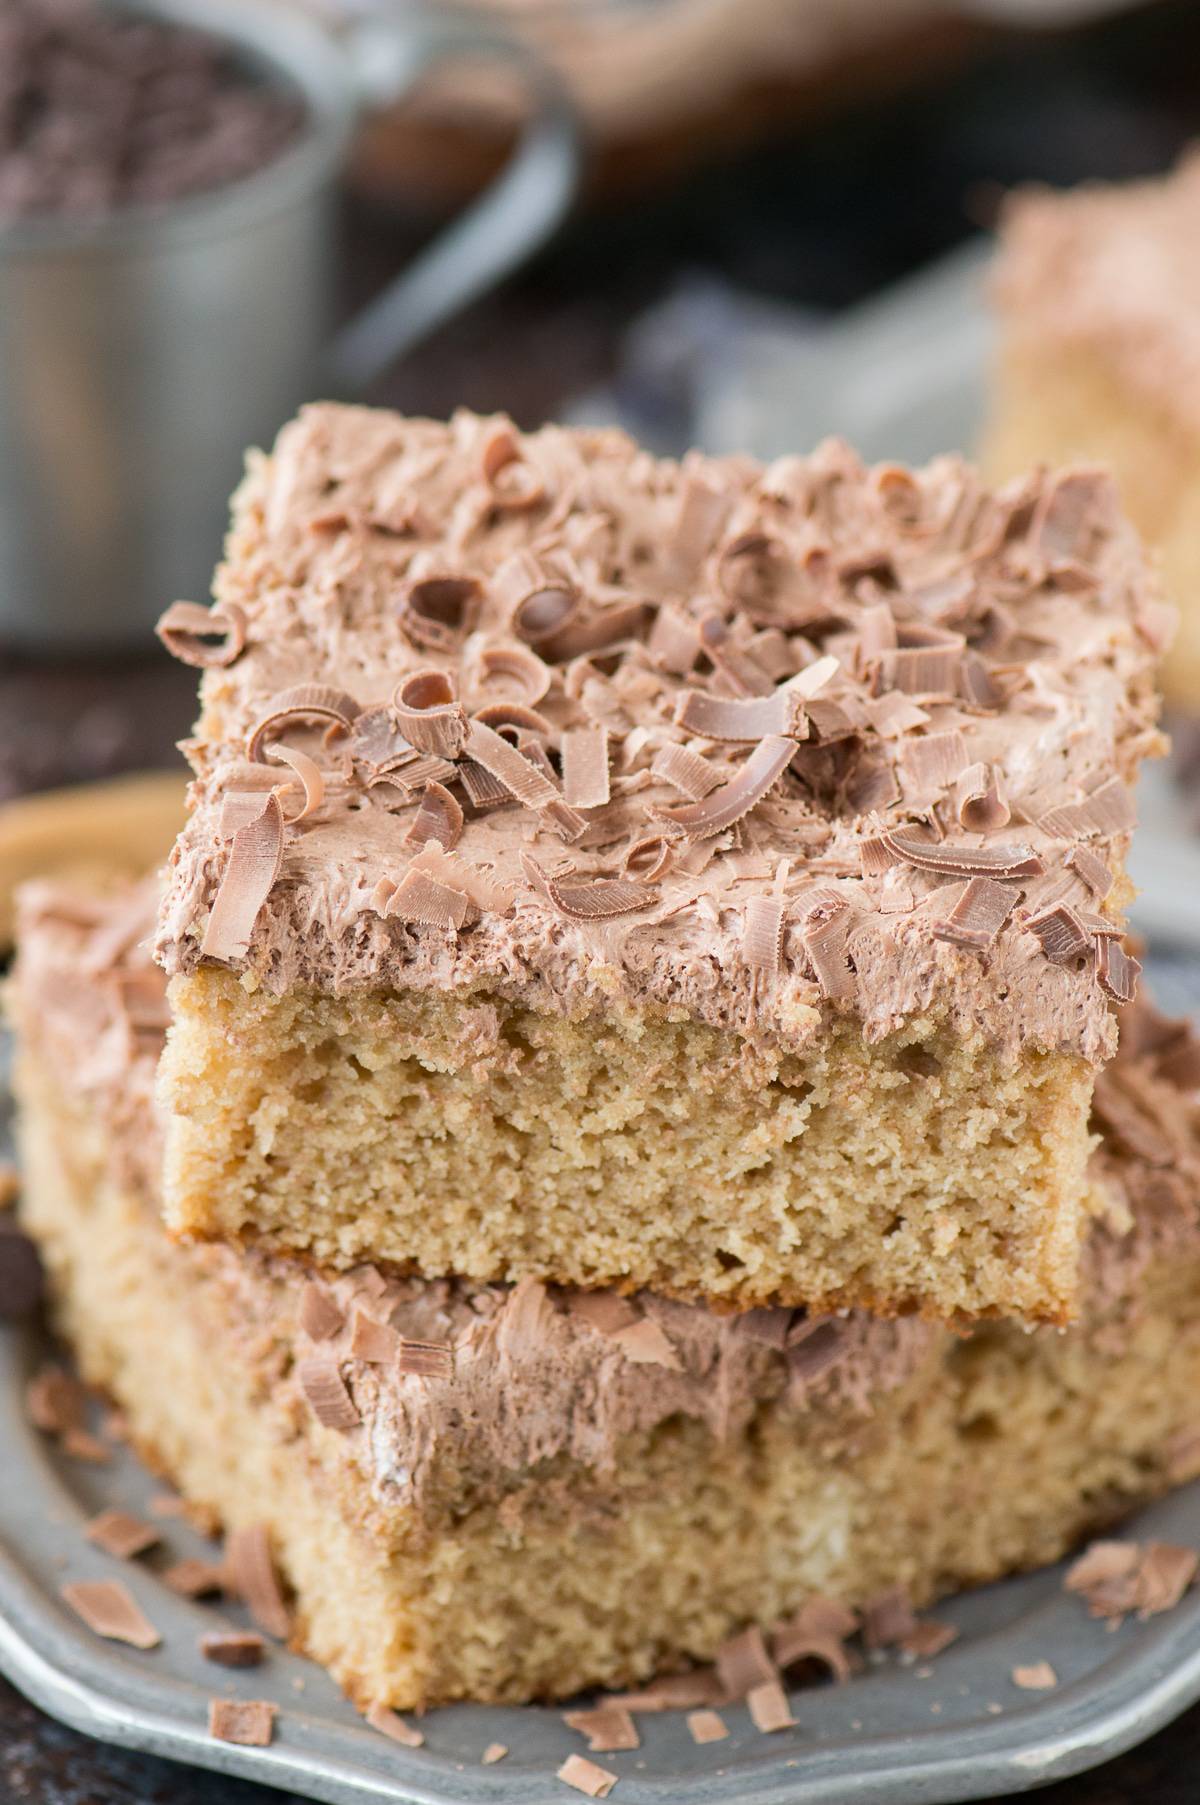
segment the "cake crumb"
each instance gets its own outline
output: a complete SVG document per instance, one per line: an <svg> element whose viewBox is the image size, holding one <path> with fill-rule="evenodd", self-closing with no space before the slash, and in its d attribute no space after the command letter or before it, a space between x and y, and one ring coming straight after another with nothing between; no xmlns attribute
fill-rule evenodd
<svg viewBox="0 0 1200 1805"><path fill-rule="evenodd" d="M235 1744L257 1747L266 1746L272 1741L277 1707L270 1702L257 1700L245 1701L218 1698L209 1701L208 1733L213 1739Z"/></svg>
<svg viewBox="0 0 1200 1805"><path fill-rule="evenodd" d="M1045 1659L1030 1664L1014 1666L1011 1672L1011 1677L1015 1685L1025 1690L1043 1690L1055 1688L1058 1683L1058 1677L1052 1666Z"/></svg>
<svg viewBox="0 0 1200 1805"><path fill-rule="evenodd" d="M571 1754L557 1770L557 1778L573 1789L591 1798L606 1798L616 1785L619 1776L578 1754Z"/></svg>
<svg viewBox="0 0 1200 1805"><path fill-rule="evenodd" d="M728 1728L720 1714L712 1709L701 1709L689 1713L686 1720L688 1728L694 1742L701 1745L725 1739L729 1736Z"/></svg>

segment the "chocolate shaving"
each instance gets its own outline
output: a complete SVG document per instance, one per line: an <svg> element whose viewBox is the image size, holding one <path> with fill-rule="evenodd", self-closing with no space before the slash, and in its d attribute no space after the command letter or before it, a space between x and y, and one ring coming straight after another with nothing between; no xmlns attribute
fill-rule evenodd
<svg viewBox="0 0 1200 1805"><path fill-rule="evenodd" d="M1091 946L1091 938L1077 912L1068 904L1060 901L1052 903L1024 917L1023 925L1038 938L1045 956L1054 963L1064 963L1076 957Z"/></svg>
<svg viewBox="0 0 1200 1805"><path fill-rule="evenodd" d="M404 794L404 799L400 806L408 806L417 792L434 783L444 785L455 780L462 768L447 759L434 755L415 755L412 761L381 776L370 779L367 786L370 791L389 785L397 786Z"/></svg>
<svg viewBox="0 0 1200 1805"><path fill-rule="evenodd" d="M448 887L415 866L410 866L403 879L389 898L383 911L385 918L395 917L422 925L457 930L464 924L470 907L469 898L461 891Z"/></svg>
<svg viewBox="0 0 1200 1805"><path fill-rule="evenodd" d="M248 1668L260 1664L265 1655L265 1644L261 1635L253 1631L229 1629L208 1632L200 1636L198 1646L203 1657L220 1665L235 1668Z"/></svg>
<svg viewBox="0 0 1200 1805"><path fill-rule="evenodd" d="M596 1708L565 1712L562 1717L568 1727L587 1737L590 1752L611 1752L631 1750L640 1748L640 1738L632 1717L627 1709L607 1703L603 1703Z"/></svg>
<svg viewBox="0 0 1200 1805"><path fill-rule="evenodd" d="M1016 906L1019 893L993 879L975 876L964 885L948 915L933 923L933 937L976 951L987 951Z"/></svg>
<svg viewBox="0 0 1200 1805"><path fill-rule="evenodd" d="M1200 1560L1195 1549L1161 1542L1149 1542L1142 1551L1137 1569L1134 1601L1139 1617L1143 1619L1174 1608L1194 1582Z"/></svg>
<svg viewBox="0 0 1200 1805"><path fill-rule="evenodd" d="M608 731L604 725L574 729L564 732L562 743L563 796L569 806L582 809L598 808L607 804L610 798Z"/></svg>
<svg viewBox="0 0 1200 1805"><path fill-rule="evenodd" d="M490 489L492 506L507 511L525 511L539 505L545 497L545 485L537 470L529 463L512 428L501 425L493 429L485 440L482 448L481 463L484 479Z"/></svg>
<svg viewBox="0 0 1200 1805"><path fill-rule="evenodd" d="M226 667L235 662L245 648L247 633L245 613L235 602L218 602L210 608L186 601L176 601L167 608L156 624L155 631L162 644L175 658L192 667Z"/></svg>
<svg viewBox="0 0 1200 1805"><path fill-rule="evenodd" d="M60 1596L95 1634L105 1639L119 1641L144 1651L157 1647L163 1638L149 1621L125 1585L118 1580L71 1582L60 1587Z"/></svg>
<svg viewBox="0 0 1200 1805"><path fill-rule="evenodd" d="M514 685L519 693L512 699L532 708L547 694L553 680L553 674L549 666L527 646L515 645L485 648L479 653L477 664L477 690L500 682Z"/></svg>
<svg viewBox="0 0 1200 1805"><path fill-rule="evenodd" d="M396 1360L400 1352L401 1338L395 1329L370 1317L360 1310L356 1310L353 1320L352 1333L349 1349L350 1355L369 1364L392 1365Z"/></svg>
<svg viewBox="0 0 1200 1805"><path fill-rule="evenodd" d="M557 880L547 880L546 891L550 901L563 914L576 920L600 920L643 910L659 899L659 892L649 884L623 879L602 879L579 883L564 883Z"/></svg>
<svg viewBox="0 0 1200 1805"><path fill-rule="evenodd" d="M772 695L775 685L763 667L736 643L729 628L719 614L709 613L699 623L702 650L729 687L739 696L764 698Z"/></svg>
<svg viewBox="0 0 1200 1805"><path fill-rule="evenodd" d="M1136 821L1136 810L1132 793L1119 778L1111 778L1084 800L1049 810L1038 821L1039 828L1049 836L1062 839L1097 837L1109 838L1132 831Z"/></svg>
<svg viewBox="0 0 1200 1805"><path fill-rule="evenodd" d="M454 1365L453 1349L449 1344L426 1342L406 1339L402 1341L395 1368L403 1375L426 1378L449 1379L453 1377Z"/></svg>
<svg viewBox="0 0 1200 1805"><path fill-rule="evenodd" d="M635 1692L610 1695L608 1702L634 1712L659 1713L668 1710L713 1706L726 1702L727 1694L715 1671L709 1667L686 1673L666 1676L653 1680L644 1688Z"/></svg>
<svg viewBox="0 0 1200 1805"><path fill-rule="evenodd" d="M228 1588L243 1600L251 1616L260 1629L279 1640L287 1641L291 1628L290 1615L283 1594L272 1553L269 1533L263 1524L234 1528L227 1536L225 1544L225 1564Z"/></svg>
<svg viewBox="0 0 1200 1805"><path fill-rule="evenodd" d="M736 742L757 742L773 735L787 735L794 739L804 738L808 730L804 700L791 683L775 689L770 695L750 698L729 698L694 689L684 691L676 703L674 718L677 725L710 740Z"/></svg>
<svg viewBox="0 0 1200 1805"><path fill-rule="evenodd" d="M556 1777L569 1787L591 1798L606 1798L617 1783L618 1776L578 1754L571 1754L557 1770Z"/></svg>
<svg viewBox="0 0 1200 1805"><path fill-rule="evenodd" d="M1119 1617L1133 1608L1136 1595L1136 1575L1141 1556L1138 1544L1104 1540L1093 1543L1068 1569L1063 1581L1064 1589L1082 1595L1091 1615L1098 1617Z"/></svg>
<svg viewBox="0 0 1200 1805"><path fill-rule="evenodd" d="M381 1703L374 1703L365 1713L366 1722L379 1732L402 1746L415 1749L424 1745L425 1739L424 1734L412 1726L400 1715Z"/></svg>
<svg viewBox="0 0 1200 1805"><path fill-rule="evenodd" d="M77 1378L57 1367L47 1366L40 1369L27 1384L25 1395L26 1410L32 1424L43 1432L59 1436L83 1426L86 1405L86 1392Z"/></svg>
<svg viewBox="0 0 1200 1805"><path fill-rule="evenodd" d="M902 1586L895 1586L875 1596L863 1606L863 1639L868 1650L878 1650L900 1645L915 1632L917 1622L908 1594Z"/></svg>
<svg viewBox="0 0 1200 1805"><path fill-rule="evenodd" d="M412 762L418 754L400 732L396 715L390 706L381 704L363 710L354 721L350 748L354 758L369 766L376 775L383 775Z"/></svg>
<svg viewBox="0 0 1200 1805"><path fill-rule="evenodd" d="M1047 1661L1042 1660L1030 1664L1014 1666L1011 1671L1012 1682L1018 1687L1027 1690L1048 1690L1057 1686L1058 1680L1056 1672Z"/></svg>
<svg viewBox="0 0 1200 1805"><path fill-rule="evenodd" d="M913 1660L932 1660L958 1639L959 1631L955 1626L932 1619L918 1620L910 1634L903 1638L900 1644L903 1655Z"/></svg>
<svg viewBox="0 0 1200 1805"><path fill-rule="evenodd" d="M448 851L452 850L461 835L464 822L463 810L455 797L441 783L431 783L426 786L418 812L405 837L407 842L422 845L431 840L437 841Z"/></svg>
<svg viewBox="0 0 1200 1805"><path fill-rule="evenodd" d="M314 760L307 753L273 741L266 748L267 758L289 766L303 789L304 801L300 811L286 818L291 826L305 819L321 806L325 792L324 777ZM287 784L279 793L293 789L295 785Z"/></svg>
<svg viewBox="0 0 1200 1805"><path fill-rule="evenodd" d="M696 1744L703 1745L728 1738L729 1732L723 1719L716 1711L709 1709L702 1709L688 1713L686 1720L689 1733Z"/></svg>
<svg viewBox="0 0 1200 1805"><path fill-rule="evenodd" d="M1034 850L1026 845L977 848L924 839L898 830L886 830L880 837L885 845L896 857L918 869L950 876L986 876L1012 878L1039 875L1044 869L1043 862Z"/></svg>
<svg viewBox="0 0 1200 1805"><path fill-rule="evenodd" d="M568 840L577 839L585 830L587 821L568 806L552 781L490 727L474 719L470 724L466 747L469 756L503 783L520 805L540 813Z"/></svg>
<svg viewBox="0 0 1200 1805"><path fill-rule="evenodd" d="M224 1589L225 1574L222 1566L194 1557L187 1557L164 1570L160 1576L164 1584L181 1596L194 1599L217 1594Z"/></svg>
<svg viewBox="0 0 1200 1805"><path fill-rule="evenodd" d="M919 794L941 791L957 781L966 769L969 761L966 743L961 732L954 729L921 736L913 736L902 743L900 755L907 775Z"/></svg>
<svg viewBox="0 0 1200 1805"><path fill-rule="evenodd" d="M1138 961L1126 954L1119 942L1112 937L1097 937L1096 944L1097 977L1104 991L1118 1003L1129 1004L1136 996L1137 981L1142 969Z"/></svg>
<svg viewBox="0 0 1200 1805"><path fill-rule="evenodd" d="M638 1365L658 1365L673 1371L683 1371L683 1364L671 1342L659 1324L649 1318L644 1318L612 1334L610 1339L621 1351L626 1360Z"/></svg>
<svg viewBox="0 0 1200 1805"><path fill-rule="evenodd" d="M984 661L977 652L967 651L961 658L958 675L958 688L963 701L970 708L985 712L995 712L1001 708L1005 700L1004 691L998 686Z"/></svg>
<svg viewBox="0 0 1200 1805"><path fill-rule="evenodd" d="M757 895L747 899L742 928L742 955L747 965L753 970L761 973L768 983L775 981L780 968L785 911L783 899L776 895Z"/></svg>
<svg viewBox="0 0 1200 1805"><path fill-rule="evenodd" d="M96 1436L84 1429L72 1428L65 1431L61 1440L62 1449L69 1457L95 1464L106 1464L113 1458L110 1449Z"/></svg>
<svg viewBox="0 0 1200 1805"><path fill-rule="evenodd" d="M744 1699L756 1686L779 1681L778 1671L768 1651L761 1629L755 1625L723 1641L716 1654L715 1665L718 1678L727 1697L732 1700Z"/></svg>
<svg viewBox="0 0 1200 1805"><path fill-rule="evenodd" d="M732 826L750 812L770 791L779 780L796 750L796 740L772 735L764 739L732 778L699 802L677 805L657 805L650 812L680 828L691 839L708 839Z"/></svg>
<svg viewBox="0 0 1200 1805"><path fill-rule="evenodd" d="M665 603L658 610L647 638L647 648L650 658L661 669L675 676L687 676L692 672L701 649L701 637L698 623L671 604Z"/></svg>
<svg viewBox="0 0 1200 1805"><path fill-rule="evenodd" d="M927 647L902 648L882 653L879 658L877 683L880 689L898 690L908 694L950 698L957 693L963 656L958 646Z"/></svg>
<svg viewBox="0 0 1200 1805"><path fill-rule="evenodd" d="M284 822L279 798L272 792L264 797L258 815L235 831L229 855L204 929L200 948L202 956L224 962L233 962L246 956L256 920L277 880L282 862Z"/></svg>
<svg viewBox="0 0 1200 1805"><path fill-rule="evenodd" d="M471 629L483 594L479 584L473 577L450 575L427 575L411 582L399 605L398 614L399 623L407 638L421 649L449 653L456 649Z"/></svg>
<svg viewBox="0 0 1200 1805"><path fill-rule="evenodd" d="M855 915L845 900L834 892L825 892L810 908L801 927L801 936L822 995L832 1001L854 995L855 981L848 960L847 943Z"/></svg>
<svg viewBox="0 0 1200 1805"><path fill-rule="evenodd" d="M457 767L457 774L473 808L478 811L514 803L515 799L506 785L473 760L463 759Z"/></svg>
<svg viewBox="0 0 1200 1805"><path fill-rule="evenodd" d="M1074 870L1092 893L1097 902L1102 902L1110 893L1115 882L1114 875L1099 857L1086 846L1074 845L1067 851L1064 862L1067 868Z"/></svg>
<svg viewBox="0 0 1200 1805"><path fill-rule="evenodd" d="M662 833L649 835L635 841L626 848L622 861L622 875L646 884L657 884L674 865L678 844L674 836Z"/></svg>
<svg viewBox="0 0 1200 1805"><path fill-rule="evenodd" d="M300 1329L313 1340L319 1341L329 1339L343 1328L344 1318L342 1311L326 1288L315 1281L305 1281L301 1295L297 1315Z"/></svg>
<svg viewBox="0 0 1200 1805"><path fill-rule="evenodd" d="M346 1433L360 1423L361 1415L350 1394L335 1356L331 1352L308 1355L297 1363L296 1376L312 1412L325 1427Z"/></svg>
<svg viewBox="0 0 1200 1805"><path fill-rule="evenodd" d="M42 1301L44 1290L44 1274L37 1246L13 1221L0 1216L0 1321L17 1322L27 1320L36 1313Z"/></svg>
<svg viewBox="0 0 1200 1805"><path fill-rule="evenodd" d="M639 1320L638 1312L628 1300L613 1291L573 1292L566 1302L570 1314L583 1320L598 1333L609 1337Z"/></svg>
<svg viewBox="0 0 1200 1805"><path fill-rule="evenodd" d="M155 1546L161 1538L158 1530L120 1509L107 1509L87 1522L85 1533L87 1540L116 1558L131 1559Z"/></svg>
<svg viewBox="0 0 1200 1805"><path fill-rule="evenodd" d="M500 1743L496 1742L488 1745L481 1756L481 1763L485 1765L493 1765L506 1757L509 1752L508 1746Z"/></svg>
<svg viewBox="0 0 1200 1805"><path fill-rule="evenodd" d="M360 712L359 705L349 694L330 685L314 683L295 686L277 694L268 709L251 730L246 744L246 757L252 762L262 762L265 742L279 739L281 729L297 721L312 723L324 722L335 729L348 732Z"/></svg>
<svg viewBox="0 0 1200 1805"><path fill-rule="evenodd" d="M1099 525L1101 504L1107 502L1109 512L1112 506L1110 480L1103 472L1090 470L1065 471L1051 480L1044 489L1035 508L1029 530L1029 540L1049 560L1082 560L1091 554Z"/></svg>
<svg viewBox="0 0 1200 1805"><path fill-rule="evenodd" d="M671 785L693 801L701 801L722 783L720 771L706 759L691 749L677 744L669 744L662 747L656 755L651 766L652 775Z"/></svg>
<svg viewBox="0 0 1200 1805"><path fill-rule="evenodd" d="M479 868L454 854L448 853L436 842L429 842L411 861L411 869L427 873L448 887L463 892L474 907L485 912L507 914L514 905L514 890L512 886L495 880Z"/></svg>
<svg viewBox="0 0 1200 1805"><path fill-rule="evenodd" d="M391 704L403 737L418 751L441 759L454 760L460 754L467 737L467 716L461 704L455 699L453 683L447 673L437 668L411 672L400 680L393 694Z"/></svg>
<svg viewBox="0 0 1200 1805"><path fill-rule="evenodd" d="M208 1733L212 1739L243 1746L260 1747L269 1745L272 1741L277 1707L271 1702L214 1698L209 1702Z"/></svg>
<svg viewBox="0 0 1200 1805"><path fill-rule="evenodd" d="M762 1733L775 1733L794 1726L797 1721L791 1712L786 1694L780 1682L776 1679L766 1681L752 1688L746 1696L747 1707L755 1727Z"/></svg>
<svg viewBox="0 0 1200 1805"><path fill-rule="evenodd" d="M982 763L975 763L960 773L955 788L955 808L960 825L969 832L989 833L1007 825L1011 813L1004 795L1001 776L995 768Z"/></svg>

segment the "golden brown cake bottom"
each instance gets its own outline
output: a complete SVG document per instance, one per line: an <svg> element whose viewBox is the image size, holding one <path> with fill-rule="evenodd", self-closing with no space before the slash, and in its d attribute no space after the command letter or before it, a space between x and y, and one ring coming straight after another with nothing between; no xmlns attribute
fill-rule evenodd
<svg viewBox="0 0 1200 1805"><path fill-rule="evenodd" d="M194 1504L227 1526L265 1524L295 1600L295 1639L358 1700L409 1708L457 1698L512 1701L634 1681L689 1659L710 1659L731 1630L784 1617L815 1591L857 1603L897 1583L919 1601L1056 1558L1081 1534L1200 1469L1196 1400L1200 1386L1200 1249L1195 1244L1194 1154L1167 1169L1112 1155L1119 1190L1136 1206L1133 1227L1094 1230L1086 1320L1066 1333L988 1324L966 1339L917 1323L898 1377L875 1394L815 1379L807 1402L786 1389L758 1401L725 1433L683 1411L620 1436L604 1462L558 1451L518 1469L487 1465L466 1409L429 1411L434 1381L413 1376L389 1389L370 1364L347 1355L338 1368L362 1420L348 1431L318 1421L295 1377L315 1346L297 1325L312 1301L312 1276L291 1260L171 1244L142 1197L115 1176L107 1118L73 1094L26 1048L21 1075L26 1224L44 1249L59 1320L88 1378L109 1390L127 1416L134 1436ZM496 1346L496 1413L509 1391L520 1399L524 1434L539 1373L537 1336L513 1335ZM428 1477L417 1505L402 1462L406 1425ZM358 1282L386 1317L387 1285L369 1270ZM537 1306L561 1314L564 1303L535 1287ZM543 1446L553 1447L561 1423L546 1420Z"/></svg>

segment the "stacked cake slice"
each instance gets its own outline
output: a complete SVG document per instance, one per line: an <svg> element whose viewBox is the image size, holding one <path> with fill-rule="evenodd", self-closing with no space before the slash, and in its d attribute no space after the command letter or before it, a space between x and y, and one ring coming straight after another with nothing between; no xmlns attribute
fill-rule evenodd
<svg viewBox="0 0 1200 1805"><path fill-rule="evenodd" d="M962 463L867 470L841 445L764 468L744 459L656 462L617 433L536 432L462 415L447 426L329 405L307 410L249 470L211 612L177 604L159 630L175 652L205 666L189 820L167 870L157 936L171 1019L154 1102L151 1080L167 1015L131 900L85 906L46 889L28 896L18 984L29 1223L45 1247L81 1357L192 1500L229 1524L266 1523L295 1599L295 1634L364 1703L559 1695L710 1657L745 1625L780 1625L818 1591L854 1606L895 1585L917 1600L1058 1554L1082 1528L1200 1467L1191 1400L1200 1371L1195 1235L1200 1203L1194 1052L1183 1031L1140 1017L1108 1070L1137 969L1121 942L1135 770L1159 745L1152 669L1163 609L1104 476L1080 469L987 492Z"/></svg>

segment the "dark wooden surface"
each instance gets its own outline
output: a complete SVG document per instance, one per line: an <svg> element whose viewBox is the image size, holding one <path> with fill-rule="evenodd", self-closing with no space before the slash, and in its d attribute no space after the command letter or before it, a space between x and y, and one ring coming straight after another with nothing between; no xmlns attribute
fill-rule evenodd
<svg viewBox="0 0 1200 1805"><path fill-rule="evenodd" d="M1200 126L1200 10L1192 0L1170 0L1076 38L986 41L958 74L806 131L801 124L733 162L700 167L667 189L575 221L525 275L464 317L390 379L379 397L416 412L445 413L457 405L508 409L525 425L553 415L567 398L620 370L623 334L636 315L684 270L715 273L769 296L830 310L852 303L943 251L986 218L1001 185L1035 177L1062 182L1094 174L1132 174L1161 167ZM0 645L0 797L169 761L192 716L193 674L152 651L139 660L103 664L13 659ZM47 1719L0 1680L0 1805L266 1805L284 1795L89 1742ZM1121 1761L1039 1794L1051 1805L1191 1805L1200 1797L1200 1708ZM424 229L412 217L347 205L345 273L348 306L400 264ZM686 437L686 410L682 403L677 430Z"/></svg>

